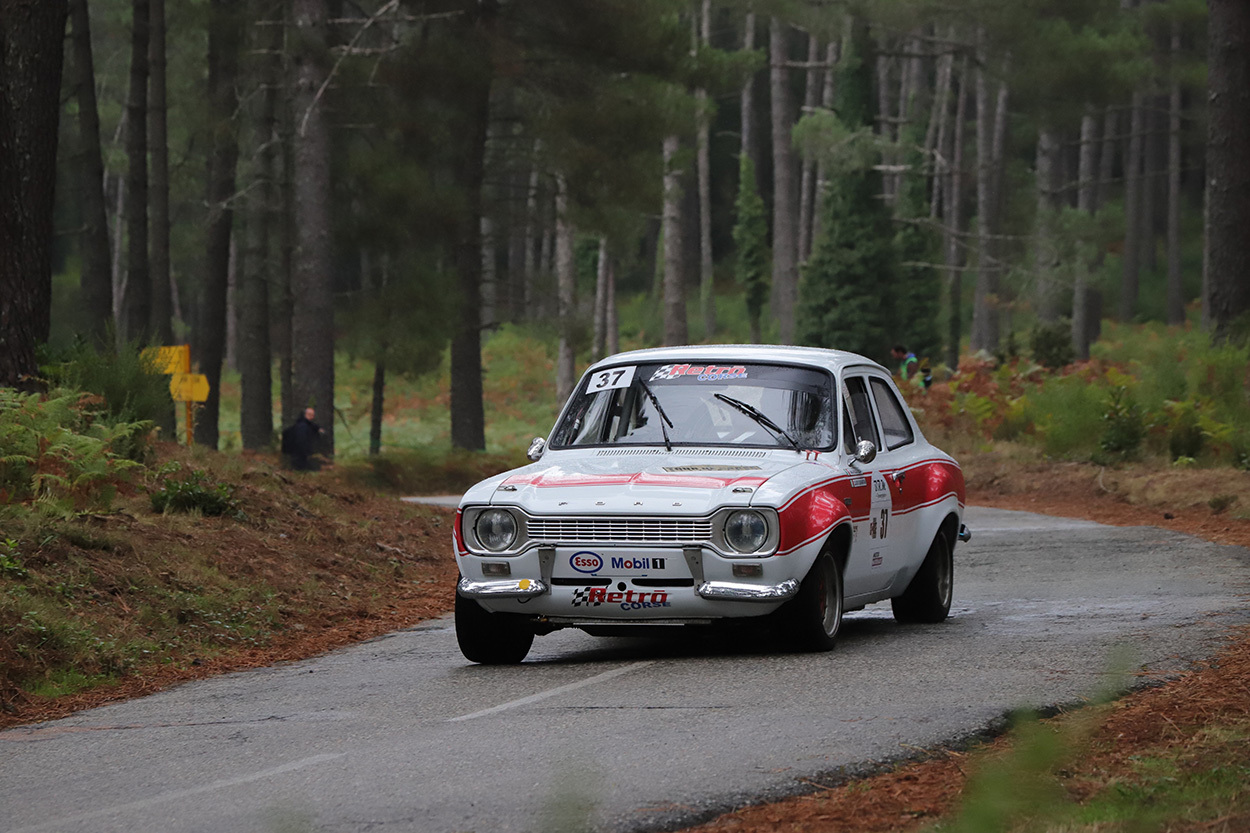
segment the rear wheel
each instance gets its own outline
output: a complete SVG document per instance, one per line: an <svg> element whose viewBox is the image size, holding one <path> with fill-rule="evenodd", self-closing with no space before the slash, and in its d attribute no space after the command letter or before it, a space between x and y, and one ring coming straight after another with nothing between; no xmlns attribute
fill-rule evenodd
<svg viewBox="0 0 1250 833"><path fill-rule="evenodd" d="M519 617L486 611L477 601L457 594L455 600L455 625L458 644L465 658L473 662L490 665L515 664L521 662L530 650L535 634Z"/></svg>
<svg viewBox="0 0 1250 833"><path fill-rule="evenodd" d="M834 558L828 553L822 553L816 560L801 584L797 595L787 605L787 635L799 649L814 651L828 651L834 647L843 617L843 595L842 574Z"/></svg>
<svg viewBox="0 0 1250 833"><path fill-rule="evenodd" d="M944 530L939 529L920 568L903 594L890 600L894 617L900 623L941 623L948 617L953 595L953 547Z"/></svg>

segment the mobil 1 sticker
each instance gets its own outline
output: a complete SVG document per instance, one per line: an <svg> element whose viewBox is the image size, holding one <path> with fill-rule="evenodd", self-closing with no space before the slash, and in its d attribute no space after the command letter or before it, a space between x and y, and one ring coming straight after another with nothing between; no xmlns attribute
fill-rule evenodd
<svg viewBox="0 0 1250 833"><path fill-rule="evenodd" d="M616 576L645 577L651 575L665 575L676 571L677 564L671 555L617 555L587 550L580 550L557 556L554 574L563 577L582 575L587 576ZM677 561L684 564L684 560L678 557Z"/></svg>

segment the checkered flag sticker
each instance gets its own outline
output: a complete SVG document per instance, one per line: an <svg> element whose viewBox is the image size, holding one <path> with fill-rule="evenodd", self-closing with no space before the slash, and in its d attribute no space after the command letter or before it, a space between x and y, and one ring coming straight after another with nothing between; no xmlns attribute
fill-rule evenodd
<svg viewBox="0 0 1250 833"><path fill-rule="evenodd" d="M598 606L602 603L598 600L590 601L590 587L579 587L574 590L572 605L573 607L590 606Z"/></svg>

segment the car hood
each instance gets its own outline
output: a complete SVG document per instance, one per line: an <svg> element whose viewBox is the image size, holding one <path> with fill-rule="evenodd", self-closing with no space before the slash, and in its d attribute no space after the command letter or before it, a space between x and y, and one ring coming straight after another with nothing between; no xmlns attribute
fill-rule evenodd
<svg viewBox="0 0 1250 833"><path fill-rule="evenodd" d="M730 455L675 451L670 453L623 455L612 450L564 459L560 454L497 479L490 503L514 505L537 514L591 513L598 514L705 514L722 505L748 505L761 486L774 476L803 462L803 458L791 453L746 452Z"/></svg>

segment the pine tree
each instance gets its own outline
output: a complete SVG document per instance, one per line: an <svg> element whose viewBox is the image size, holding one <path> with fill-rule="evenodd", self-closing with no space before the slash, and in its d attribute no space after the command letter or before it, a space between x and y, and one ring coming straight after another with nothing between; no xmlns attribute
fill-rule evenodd
<svg viewBox="0 0 1250 833"><path fill-rule="evenodd" d="M909 157L909 172L903 175L898 205L900 220L895 238L895 244L900 264L898 289L894 296L894 313L893 340L904 344L918 356L937 360L941 353L942 340L940 335L939 318L941 303L941 280L933 263L937 260L939 243L931 228L908 221L928 214L925 180L921 172L922 159L919 147L913 140L913 150Z"/></svg>
<svg viewBox="0 0 1250 833"><path fill-rule="evenodd" d="M762 340L761 325L761 313L770 291L768 267L770 258L767 246L767 220L764 202L758 191L754 164L747 153L740 155L739 188L736 204L736 223L732 232L737 254L735 276L744 289L743 296L750 324L752 343L758 343Z"/></svg>
<svg viewBox="0 0 1250 833"><path fill-rule="evenodd" d="M898 270L891 216L881 197L883 184L880 172L873 167L880 155L875 151L859 164L848 164L841 175L832 179L822 207L821 233L802 278L797 338L799 344L839 348L883 359L890 343ZM850 47L842 62L835 112L844 129L853 130L872 127L872 53L866 25L857 20Z"/></svg>

